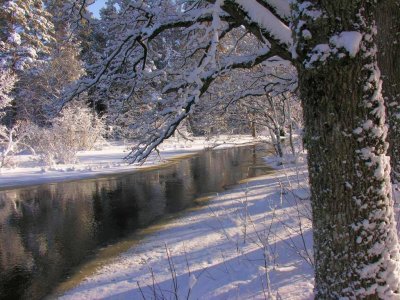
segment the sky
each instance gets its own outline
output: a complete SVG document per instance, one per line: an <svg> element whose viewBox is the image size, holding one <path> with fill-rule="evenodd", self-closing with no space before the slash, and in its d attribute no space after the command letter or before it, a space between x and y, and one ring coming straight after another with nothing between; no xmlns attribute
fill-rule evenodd
<svg viewBox="0 0 400 300"><path fill-rule="evenodd" d="M89 6L89 9L93 14L96 18L99 18L99 11L105 4L106 0L95 0L95 3Z"/></svg>

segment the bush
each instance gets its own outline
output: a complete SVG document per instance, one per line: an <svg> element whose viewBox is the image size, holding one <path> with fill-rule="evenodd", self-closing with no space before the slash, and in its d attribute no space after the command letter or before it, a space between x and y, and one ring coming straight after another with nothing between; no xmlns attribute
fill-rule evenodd
<svg viewBox="0 0 400 300"><path fill-rule="evenodd" d="M105 132L103 119L94 114L88 107L71 103L69 106L64 108L60 116L56 118L52 121L52 126L48 128L40 128L36 126L35 133L31 139L31 145L40 156L42 161L47 165L53 165L57 163L61 163L68 164L77 162L76 153L81 150L90 150L100 143L104 142L103 135Z"/></svg>
<svg viewBox="0 0 400 300"><path fill-rule="evenodd" d="M9 128L3 125L0 125L0 168L7 167L15 167L14 159L14 155L23 150L28 149L34 152L30 145L26 144L25 141L29 136L30 132L28 123L21 121L17 121L13 126Z"/></svg>

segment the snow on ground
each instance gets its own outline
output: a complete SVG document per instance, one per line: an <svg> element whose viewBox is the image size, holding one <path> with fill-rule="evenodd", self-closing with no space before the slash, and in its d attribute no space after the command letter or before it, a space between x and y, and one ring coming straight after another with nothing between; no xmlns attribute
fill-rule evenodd
<svg viewBox="0 0 400 300"><path fill-rule="evenodd" d="M215 196L206 206L172 221L156 232L146 237L139 245L132 248L101 268L94 274L84 280L80 285L64 294L61 299L239 299L313 299L312 239L306 168L303 161L298 168L283 166L275 173L255 178L241 184L234 189Z"/></svg>
<svg viewBox="0 0 400 300"><path fill-rule="evenodd" d="M233 146L258 141L247 135L238 135L234 136L219 136L211 139L191 137L191 141L180 138L169 139L159 147L160 155L152 154L143 165L127 164L123 159L129 152L129 144L119 143L111 143L98 151L82 151L78 153L78 157L79 163L72 165L58 165L51 167L45 167L41 166L37 158L30 155L20 155L13 158L18 167L0 169L0 188L14 187L24 185L38 184L48 182L54 182L87 178L110 174L126 172L131 172L138 168L149 167L163 163L168 159L174 158L183 155L192 154L209 147L216 147L220 148Z"/></svg>

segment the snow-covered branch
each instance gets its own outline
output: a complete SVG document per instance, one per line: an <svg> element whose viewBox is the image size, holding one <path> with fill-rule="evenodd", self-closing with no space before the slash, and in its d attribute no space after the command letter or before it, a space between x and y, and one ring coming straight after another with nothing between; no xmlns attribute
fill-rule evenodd
<svg viewBox="0 0 400 300"><path fill-rule="evenodd" d="M292 44L287 4L283 2L254 0L248 1L200 1L193 5L168 2L145 3L133 1L116 11L112 6L109 12L118 16L109 19L104 26L116 38L107 42L103 54L107 57L93 64L89 72L92 76L80 81L64 99L61 105L90 89L98 94L97 98L109 98L108 107L116 110L114 121L120 120L129 127L138 142L127 157L130 162L142 160L163 141L172 135L184 119L192 112L195 105L201 103L206 93L210 95L209 91L221 89L224 78L234 75L236 70L250 70L269 60L273 64L273 58L291 61L290 48ZM283 75L272 80L264 80L248 94L261 95L281 86L296 85L296 81ZM243 89L239 89L243 96L234 95L232 99L236 97L243 98L246 94ZM263 77L266 73L261 68L257 76Z"/></svg>

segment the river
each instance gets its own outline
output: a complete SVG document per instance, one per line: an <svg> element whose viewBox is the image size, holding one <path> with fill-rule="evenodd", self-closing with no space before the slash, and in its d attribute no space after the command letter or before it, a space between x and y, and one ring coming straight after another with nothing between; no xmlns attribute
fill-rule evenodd
<svg viewBox="0 0 400 300"><path fill-rule="evenodd" d="M93 258L99 250L132 237L139 230L166 219L173 217L187 209L206 204L198 200L224 190L244 179L264 174L271 171L262 163L262 157L267 155L266 147L261 145L230 148L222 150L204 151L191 157L173 160L162 166L156 168L100 178L45 184L4 190L0 191L0 299L41 299L53 292L54 287L79 271L80 267Z"/></svg>

